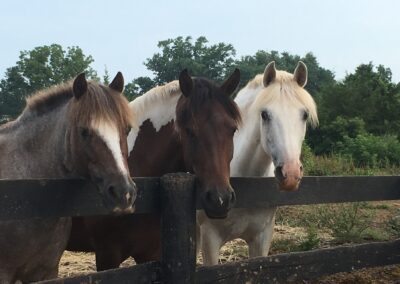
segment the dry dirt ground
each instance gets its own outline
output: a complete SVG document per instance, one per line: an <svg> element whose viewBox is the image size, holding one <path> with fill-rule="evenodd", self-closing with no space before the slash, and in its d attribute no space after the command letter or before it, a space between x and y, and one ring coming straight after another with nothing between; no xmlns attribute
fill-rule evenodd
<svg viewBox="0 0 400 284"><path fill-rule="evenodd" d="M322 278L317 280L301 282L301 283L312 284L320 283L331 284L348 284L395 283L400 283L400 265L358 270L350 273L340 273ZM286 224L285 218L297 218L304 213L304 207L296 209L292 209L286 212L282 222L275 226L274 237L274 241L270 253L275 254L291 251L290 246L294 247L308 236L305 228L291 224ZM61 260L59 271L59 277L70 277L95 272L95 263L94 254L86 253L77 253L65 252ZM379 203L373 203L371 208L375 211L372 226L377 228L387 226L387 220L394 214L398 216L400 211L400 204L397 202L381 202ZM247 247L244 241L238 239L227 243L222 249L220 255L220 263L242 260L247 257ZM320 241L318 248L328 247L333 245L332 236L325 232L319 230L318 235ZM123 267L134 265L133 259L128 259L120 266ZM198 263L202 264L201 255L198 259Z"/></svg>
<svg viewBox="0 0 400 284"><path fill-rule="evenodd" d="M319 283L330 284L361 284L384 283L400 283L400 265L395 266L390 266L360 270L350 273L340 273L322 278L317 280L301 282L308 284L315 284ZM61 260L59 276L62 277L68 277L81 275L95 272L95 261L94 254L88 253L77 253L65 252ZM248 256L247 255L246 247L244 241L238 239L230 242L222 248L220 259L221 262L236 261L243 259ZM277 226L275 238L279 238L289 233L301 234L301 232L294 232L295 230L289 227L285 228L281 226ZM127 259L120 267L125 267L136 264L132 259ZM201 264L201 255L197 261Z"/></svg>

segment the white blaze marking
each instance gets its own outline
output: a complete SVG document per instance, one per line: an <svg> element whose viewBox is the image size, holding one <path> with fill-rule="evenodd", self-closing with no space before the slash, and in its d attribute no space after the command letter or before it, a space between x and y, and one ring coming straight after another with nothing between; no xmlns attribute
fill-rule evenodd
<svg viewBox="0 0 400 284"><path fill-rule="evenodd" d="M105 122L101 122L99 123L95 123L93 127L97 131L98 135L102 138L105 143L110 150L113 156L117 166L120 171L123 175L128 175L128 171L125 165L120 145L120 137L119 132L116 126Z"/></svg>

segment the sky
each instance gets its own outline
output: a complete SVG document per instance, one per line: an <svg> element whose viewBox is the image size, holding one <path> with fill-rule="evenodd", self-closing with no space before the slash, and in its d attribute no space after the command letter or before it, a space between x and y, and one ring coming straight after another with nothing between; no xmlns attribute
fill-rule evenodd
<svg viewBox="0 0 400 284"><path fill-rule="evenodd" d="M261 1L253 0L239 1L233 0L225 1L211 0L192 1L176 0L162 1L150 0L146 1L60 0L10 1L0 0L0 78L4 77L6 68L14 66L21 50L30 50L34 47L56 43L64 47L77 46L83 49L85 55L91 55L95 61L91 66L102 76L106 66L112 78L117 71L122 71L127 82L139 76L152 76L142 63L159 50L157 46L158 41L179 36L190 36L195 39L200 36L205 36L211 44L222 42L231 44L236 48L237 57L254 54L259 50L286 52L302 56L311 51L317 58L321 66L334 72L336 79L342 79L348 73L352 73L359 64L372 62L376 65L382 64L391 69L393 73L393 81L400 82L400 0L299 0Z"/></svg>

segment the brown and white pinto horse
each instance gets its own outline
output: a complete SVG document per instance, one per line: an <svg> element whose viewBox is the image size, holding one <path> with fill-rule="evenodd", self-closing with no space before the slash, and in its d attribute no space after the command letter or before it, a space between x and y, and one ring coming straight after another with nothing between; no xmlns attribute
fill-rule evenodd
<svg viewBox="0 0 400 284"><path fill-rule="evenodd" d="M127 143L126 128L133 124L133 117L126 100L121 93L124 85L122 74L119 72L108 88L95 82L87 82L84 74L79 75L73 82L38 93L27 100L27 107L17 119L0 127L0 179L57 178L87 178L96 184L106 206L116 212L133 212L132 206L136 196L136 189L127 169ZM14 283L19 280L24 283L33 282L57 277L59 261L68 241L71 225L71 218L33 219L0 221L0 283Z"/></svg>
<svg viewBox="0 0 400 284"><path fill-rule="evenodd" d="M233 136L241 120L237 106L230 97L238 85L241 73L237 70L220 86L204 78L191 78L185 70L180 73L179 81L173 81L161 87L154 88L129 104L137 117L140 128L139 132L131 131L128 139L130 155L128 159L129 168L133 176L160 176L167 173L182 171L196 173L202 193L202 201L206 214L211 218L224 218L235 202L235 195L229 181L230 171L230 163L233 153ZM121 217L102 216L74 219L72 233L68 250L95 251L97 270L115 268L131 255L138 263L160 259L160 217L156 214L135 214Z"/></svg>

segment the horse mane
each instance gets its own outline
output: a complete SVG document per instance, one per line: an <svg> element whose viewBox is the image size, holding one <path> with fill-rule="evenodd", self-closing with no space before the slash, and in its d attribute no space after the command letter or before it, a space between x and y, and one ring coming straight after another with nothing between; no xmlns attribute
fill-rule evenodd
<svg viewBox="0 0 400 284"><path fill-rule="evenodd" d="M206 78L200 77L194 77L193 80L194 84L194 88L196 88L196 95L192 95L186 98L182 103L179 108L182 113L179 119L178 124L183 125L186 120L191 116L197 112L202 110L201 106L205 104L210 102L217 101L226 109L229 114L235 121L237 125L241 125L241 115L237 105L230 96L222 92L213 82Z"/></svg>
<svg viewBox="0 0 400 284"><path fill-rule="evenodd" d="M9 122L0 127L0 130L9 130L16 127L20 124L25 121L31 120L32 116L42 116L70 102L69 117L73 123L82 126L90 126L94 121L97 122L103 121L117 123L121 125L130 125L135 128L135 119L134 115L130 109L127 101L124 96L109 88L93 81L88 81L88 92L78 99L80 100L73 99L72 81L54 86L44 90L39 91L26 99L26 107L18 118L14 121Z"/></svg>
<svg viewBox="0 0 400 284"><path fill-rule="evenodd" d="M263 106L270 104L279 100L284 100L289 103L303 105L309 113L309 123L314 127L318 125L318 118L316 104L311 95L303 88L298 85L293 78L293 74L283 71L277 70L275 80L265 89L263 85L263 74L258 74L247 84L245 88L254 89L260 88L255 97L250 107L257 109L257 110ZM244 92L239 92L238 97L240 97Z"/></svg>

